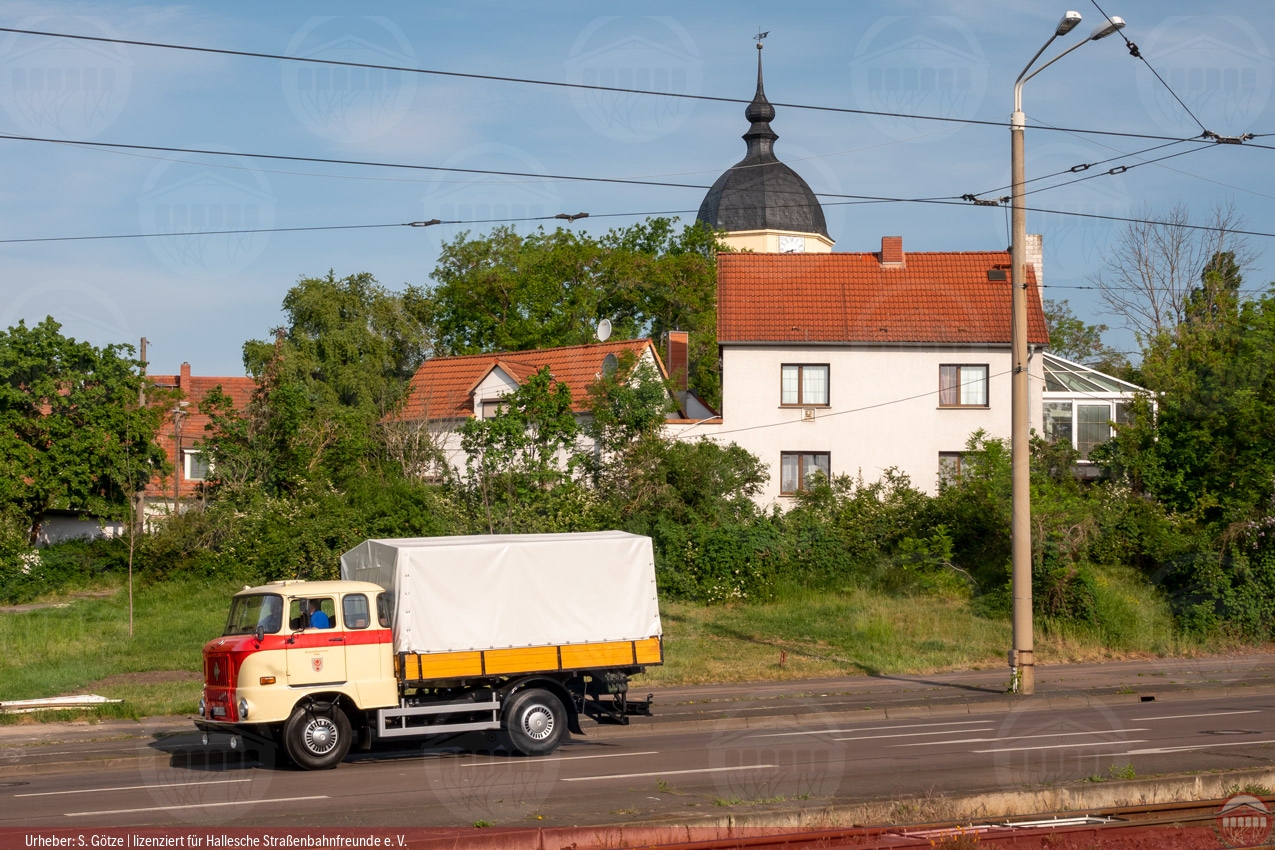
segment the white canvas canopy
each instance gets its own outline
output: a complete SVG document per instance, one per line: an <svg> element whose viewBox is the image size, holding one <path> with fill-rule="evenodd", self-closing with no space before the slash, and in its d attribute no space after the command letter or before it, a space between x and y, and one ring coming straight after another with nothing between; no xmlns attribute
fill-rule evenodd
<svg viewBox="0 0 1275 850"><path fill-rule="evenodd" d="M618 531L584 533L469 536L368 540L341 556L342 579L374 582L392 593L394 601L393 634L395 651L425 653L636 640L661 635L651 539Z"/></svg>

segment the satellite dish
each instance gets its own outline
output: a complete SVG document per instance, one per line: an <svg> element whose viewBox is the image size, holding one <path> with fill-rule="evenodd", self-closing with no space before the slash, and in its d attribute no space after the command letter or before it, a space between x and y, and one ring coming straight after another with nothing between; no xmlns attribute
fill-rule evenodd
<svg viewBox="0 0 1275 850"><path fill-rule="evenodd" d="M602 371L603 375L609 378L615 374L618 369L619 362L617 356L613 353L608 353L604 358L602 364Z"/></svg>
<svg viewBox="0 0 1275 850"><path fill-rule="evenodd" d="M599 321L596 331L596 336L599 342L604 342L608 340L612 332L612 322L608 319L603 319Z"/></svg>

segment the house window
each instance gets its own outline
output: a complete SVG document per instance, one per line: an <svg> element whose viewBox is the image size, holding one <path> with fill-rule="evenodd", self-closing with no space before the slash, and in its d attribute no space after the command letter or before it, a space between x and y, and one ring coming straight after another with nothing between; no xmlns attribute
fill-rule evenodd
<svg viewBox="0 0 1275 850"><path fill-rule="evenodd" d="M1101 404L1077 404L1077 439L1076 446L1081 458L1087 460L1092 449L1096 446L1106 442L1111 438L1111 411L1109 403Z"/></svg>
<svg viewBox="0 0 1275 850"><path fill-rule="evenodd" d="M940 365L939 406L948 407L988 407L988 365Z"/></svg>
<svg viewBox="0 0 1275 850"><path fill-rule="evenodd" d="M810 364L784 364L781 370L781 404L795 406L827 406L829 402L829 366L825 364L818 365Z"/></svg>
<svg viewBox="0 0 1275 850"><path fill-rule="evenodd" d="M963 452L939 452L939 468L940 478L946 481L959 479L962 471L963 463Z"/></svg>
<svg viewBox="0 0 1275 850"><path fill-rule="evenodd" d="M187 481L205 481L212 469L211 463L201 450L184 450L184 476Z"/></svg>
<svg viewBox="0 0 1275 850"><path fill-rule="evenodd" d="M1047 439L1052 442L1064 441L1070 445L1073 441L1073 412L1071 400L1061 402L1045 402L1043 406L1043 421L1044 433Z"/></svg>
<svg viewBox="0 0 1275 850"><path fill-rule="evenodd" d="M505 402L503 398L497 398L493 399L488 399L483 401L481 406L482 412L482 419L487 420L494 418L501 409L503 409Z"/></svg>
<svg viewBox="0 0 1275 850"><path fill-rule="evenodd" d="M826 452L800 453L785 452L781 456L781 495L790 495L807 490L817 473L822 473L826 478L830 477L830 454Z"/></svg>

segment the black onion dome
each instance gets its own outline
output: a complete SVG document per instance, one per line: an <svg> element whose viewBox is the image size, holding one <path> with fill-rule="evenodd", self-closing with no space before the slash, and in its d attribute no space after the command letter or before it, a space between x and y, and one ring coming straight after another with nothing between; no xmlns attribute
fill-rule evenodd
<svg viewBox="0 0 1275 850"><path fill-rule="evenodd" d="M775 109L767 100L763 86L761 56L759 42L757 90L745 113L751 125L743 137L747 145L746 156L719 177L707 193L698 211L697 218L715 228L729 232L760 230L780 230L828 235L824 214L816 196L802 177L775 157L772 144L778 137L768 124L775 116Z"/></svg>

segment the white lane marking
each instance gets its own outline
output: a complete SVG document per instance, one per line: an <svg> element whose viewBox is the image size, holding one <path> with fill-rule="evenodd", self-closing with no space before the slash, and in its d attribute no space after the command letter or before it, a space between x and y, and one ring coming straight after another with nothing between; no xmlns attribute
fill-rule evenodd
<svg viewBox="0 0 1275 850"><path fill-rule="evenodd" d="M199 781L114 787L27 793L12 795L16 797L32 797L107 792L130 790L198 785L210 785L249 782L251 778L225 780Z"/></svg>
<svg viewBox="0 0 1275 850"><path fill-rule="evenodd" d="M44 751L32 748L30 751L20 751L18 755L23 756L27 755L38 756L72 754L76 755L93 753L114 752L127 752L131 750L142 750L149 749L148 745L134 747L117 747L102 749L67 751Z"/></svg>
<svg viewBox="0 0 1275 850"><path fill-rule="evenodd" d="M916 732L886 735L878 735L843 737L834 738L833 741L845 741L874 740L907 737L927 736L989 731L993 727L989 724L970 728L937 730L939 731Z"/></svg>
<svg viewBox="0 0 1275 850"><path fill-rule="evenodd" d="M660 751L629 752L560 757L548 759L535 759L532 764L573 760L608 758L628 756L639 756L656 754ZM521 760L505 759L500 761L478 762L462 762L461 767L495 766L502 765L518 764Z"/></svg>
<svg viewBox="0 0 1275 850"><path fill-rule="evenodd" d="M1023 747L1001 748L969 751L973 753L989 753L1068 748L1074 748L1078 749L1120 745L1124 746L1134 743L1145 743L1147 739L1136 739L1129 741L1089 742L1073 743L1032 747ZM1132 753L1123 753L1127 756Z"/></svg>
<svg viewBox="0 0 1275 850"><path fill-rule="evenodd" d="M890 745L894 747L910 747L973 743L995 742L1026 739L1035 739L1052 737L1116 735L1128 732L1149 731L1148 729L1139 727L1121 730L1099 731L1082 731L1063 733L1036 734L1013 736L1000 736L988 738L979 738L924 742L896 745Z"/></svg>
<svg viewBox="0 0 1275 850"><path fill-rule="evenodd" d="M605 775L565 778L560 781L569 782L588 781L610 779L640 778L644 777L693 774L704 773L777 768L775 764L760 764L729 767L646 772L640 773Z"/></svg>
<svg viewBox="0 0 1275 850"><path fill-rule="evenodd" d="M872 731L936 727L940 726L977 725L989 724L993 721L971 719L967 721L955 721L932 723L837 729L817 730L744 736L750 738L758 738L779 737L801 735L823 735Z"/></svg>
<svg viewBox="0 0 1275 850"><path fill-rule="evenodd" d="M78 817L100 815L127 814L157 811L165 811L198 808L208 808L228 806L249 806L272 803L330 799L327 795L310 796L256 800L223 802L166 806L113 810L105 810L64 813L68 817Z"/></svg>
<svg viewBox="0 0 1275 850"><path fill-rule="evenodd" d="M1167 716L1132 718L1134 722L1161 720L1219 716L1261 713L1261 710L1238 710L1234 711L1229 711L1210 713Z"/></svg>
<svg viewBox="0 0 1275 850"><path fill-rule="evenodd" d="M1195 750L1200 750L1234 746L1253 746L1263 744L1275 744L1275 740L1267 740L1263 741L1242 741L1185 746L1174 747L1152 748L1130 751L1127 755L1140 754L1157 754Z"/></svg>

